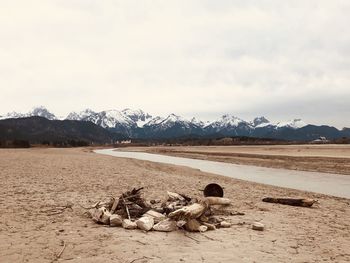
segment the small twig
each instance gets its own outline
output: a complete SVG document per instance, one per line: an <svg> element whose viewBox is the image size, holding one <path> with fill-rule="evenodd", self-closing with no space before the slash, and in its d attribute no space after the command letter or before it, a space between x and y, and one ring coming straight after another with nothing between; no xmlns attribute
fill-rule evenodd
<svg viewBox="0 0 350 263"><path fill-rule="evenodd" d="M62 249L56 257L56 259L59 259L63 252L66 247L66 244L63 240L64 244L63 242L63 248Z"/></svg>
<svg viewBox="0 0 350 263"><path fill-rule="evenodd" d="M61 256L63 252L66 247L66 244L63 240L63 247L60 252L56 255L55 254L55 258L50 262L52 263L58 261L58 260Z"/></svg>
<svg viewBox="0 0 350 263"><path fill-rule="evenodd" d="M195 243L200 243L200 241L199 240L192 237L185 232L184 231L184 236L186 236L186 237L191 239L195 241L197 242Z"/></svg>
<svg viewBox="0 0 350 263"><path fill-rule="evenodd" d="M223 242L221 240L215 239L208 236L203 233L200 234L202 235L208 239L214 241L218 241Z"/></svg>
<svg viewBox="0 0 350 263"><path fill-rule="evenodd" d="M137 258L129 262L130 263L132 263L142 259L152 259L152 258L145 256L144 256L140 258Z"/></svg>

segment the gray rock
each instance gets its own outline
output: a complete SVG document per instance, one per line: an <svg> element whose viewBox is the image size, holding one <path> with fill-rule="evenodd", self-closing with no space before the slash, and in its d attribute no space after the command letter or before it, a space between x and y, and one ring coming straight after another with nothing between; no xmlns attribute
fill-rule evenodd
<svg viewBox="0 0 350 263"><path fill-rule="evenodd" d="M263 224L259 222L255 222L252 224L252 228L253 230L262 231L264 230L264 224Z"/></svg>
<svg viewBox="0 0 350 263"><path fill-rule="evenodd" d="M121 216L114 214L110 216L110 225L111 227L115 227L122 226L122 224L123 220Z"/></svg>

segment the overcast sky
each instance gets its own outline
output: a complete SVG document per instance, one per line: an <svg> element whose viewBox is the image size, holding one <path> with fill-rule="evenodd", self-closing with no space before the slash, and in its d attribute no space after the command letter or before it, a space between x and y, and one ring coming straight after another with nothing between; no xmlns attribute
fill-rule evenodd
<svg viewBox="0 0 350 263"><path fill-rule="evenodd" d="M137 0L94 0L12 0L0 2L0 114L13 110L25 112L37 105L44 105L57 115L63 115L89 107L97 111L108 109L140 108L155 115L164 115L174 112L185 117L195 116L204 119L214 119L224 113L230 113L248 120L258 115L264 115L273 121L300 118L309 123L334 125L338 127L350 126L350 1L346 0L290 0L243 0L173 0Z"/></svg>

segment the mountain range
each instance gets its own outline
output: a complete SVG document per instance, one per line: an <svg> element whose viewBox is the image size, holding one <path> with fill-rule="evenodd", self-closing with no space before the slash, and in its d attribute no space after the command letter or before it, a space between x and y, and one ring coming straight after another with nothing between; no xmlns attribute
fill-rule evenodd
<svg viewBox="0 0 350 263"><path fill-rule="evenodd" d="M264 117L258 117L250 121L246 121L233 115L227 114L212 122L199 120L195 118L187 119L179 116L175 114L171 114L165 117L153 116L141 110L123 109L125 110L109 110L98 112L88 109L78 112L70 112L66 118L59 118L44 107L40 106L33 109L27 113L10 112L0 117L0 119L14 119L37 116L45 118L49 120L57 120L62 119L72 121L91 122L113 133L123 135L130 138L151 139L161 138L160 139L181 137L186 136L208 137L237 136L247 136L254 137L304 141L317 139L322 136L332 139L343 137L350 137L350 128L345 128L339 131L337 128L325 125L319 126L304 123L301 119L296 119L284 122L273 123Z"/></svg>

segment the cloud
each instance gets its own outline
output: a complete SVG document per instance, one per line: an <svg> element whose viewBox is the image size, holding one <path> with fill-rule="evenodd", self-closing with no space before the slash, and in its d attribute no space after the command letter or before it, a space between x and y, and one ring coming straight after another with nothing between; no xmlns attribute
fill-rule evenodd
<svg viewBox="0 0 350 263"><path fill-rule="evenodd" d="M63 115L87 107L99 110L114 108L142 108L155 114L179 113L189 117L193 115L204 118L213 118L227 112L247 118L265 114L272 119L300 117L312 123L327 123L339 126L350 126L348 118L350 109L346 102L350 101L350 44L350 34L348 29L350 5L347 1L271 1L225 1L159 1L97 1L87 0L25 1L13 0L0 3L0 82L2 98L0 112L15 110L24 111L35 105L46 104L51 110Z"/></svg>

